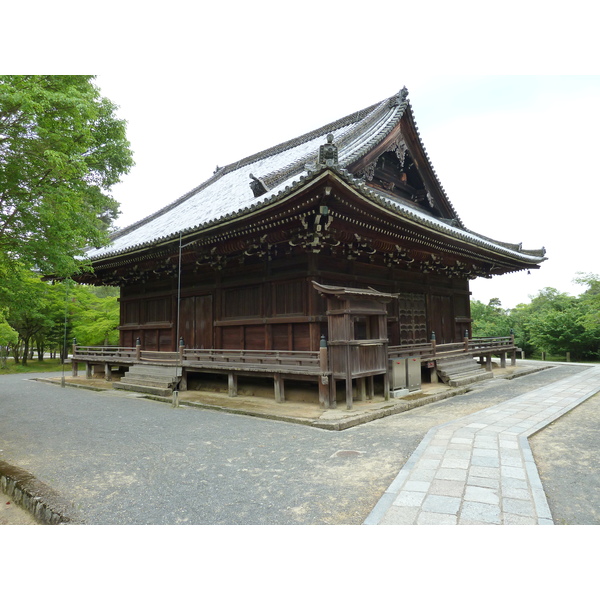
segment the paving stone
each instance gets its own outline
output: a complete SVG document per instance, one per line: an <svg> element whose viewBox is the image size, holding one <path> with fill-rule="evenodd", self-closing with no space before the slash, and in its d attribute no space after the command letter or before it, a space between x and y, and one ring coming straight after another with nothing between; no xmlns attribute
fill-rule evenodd
<svg viewBox="0 0 600 600"><path fill-rule="evenodd" d="M436 479L450 480L459 481L466 481L468 471L466 469L452 468L439 468L436 474Z"/></svg>
<svg viewBox="0 0 600 600"><path fill-rule="evenodd" d="M424 459L419 460L417 464L417 468L422 469L435 469L440 465L441 459L422 458Z"/></svg>
<svg viewBox="0 0 600 600"><path fill-rule="evenodd" d="M501 455L500 460L502 466L508 466L519 467L523 464L523 460L521 458L517 458L508 456Z"/></svg>
<svg viewBox="0 0 600 600"><path fill-rule="evenodd" d="M432 484L430 482L418 481L408 480L403 487L403 491L427 492Z"/></svg>
<svg viewBox="0 0 600 600"><path fill-rule="evenodd" d="M419 481L430 482L433 480L436 475L436 470L432 469L420 469L418 468L413 470L410 474L410 479L415 481Z"/></svg>
<svg viewBox="0 0 600 600"><path fill-rule="evenodd" d="M503 498L502 504L504 512L510 513L518 515L525 516L536 517L533 502L529 501L516 499L512 498Z"/></svg>
<svg viewBox="0 0 600 600"><path fill-rule="evenodd" d="M507 477L524 480L526 480L526 472L524 468L518 467L513 467L501 465L501 472L502 476Z"/></svg>
<svg viewBox="0 0 600 600"><path fill-rule="evenodd" d="M468 459L444 458L441 463L441 468L460 469L465 469L465 470L469 468L470 460Z"/></svg>
<svg viewBox="0 0 600 600"><path fill-rule="evenodd" d="M459 524L461 524L465 521L476 521L488 524L491 523L501 524L500 507L494 505L477 502L465 501L462 506L459 518Z"/></svg>
<svg viewBox="0 0 600 600"><path fill-rule="evenodd" d="M471 445L473 438L463 437L454 437L449 441L454 444L467 445Z"/></svg>
<svg viewBox="0 0 600 600"><path fill-rule="evenodd" d="M525 488L503 487L502 490L502 497L531 501L532 499L531 492L530 494L529 489Z"/></svg>
<svg viewBox="0 0 600 600"><path fill-rule="evenodd" d="M503 491L509 489L513 488L520 489L528 489L529 487L526 480L518 479L502 476L500 482Z"/></svg>
<svg viewBox="0 0 600 600"><path fill-rule="evenodd" d="M475 447L473 450L473 456L495 458L499 457L498 449L496 448L493 449L489 448L485 448Z"/></svg>
<svg viewBox="0 0 600 600"><path fill-rule="evenodd" d="M466 485L462 481L445 480L435 479L428 490L430 494L447 496L462 497Z"/></svg>
<svg viewBox="0 0 600 600"><path fill-rule="evenodd" d="M425 492L407 491L401 491L396 498L393 503L394 506L415 507L420 507L425 497Z"/></svg>
<svg viewBox="0 0 600 600"><path fill-rule="evenodd" d="M471 465L475 466L492 467L500 467L500 462L498 458L485 457L477 456L473 456L471 460Z"/></svg>
<svg viewBox="0 0 600 600"><path fill-rule="evenodd" d="M483 502L481 503L500 505L500 499L497 493L492 489L467 485L465 489L464 499L466 501Z"/></svg>
<svg viewBox="0 0 600 600"><path fill-rule="evenodd" d="M473 486L484 487L496 490L500 488L500 483L498 479L494 478L487 478L474 476L469 474L467 481L468 484Z"/></svg>
<svg viewBox="0 0 600 600"><path fill-rule="evenodd" d="M414 524L418 513L419 513L419 508L413 507L403 507L391 506L379 523L383 525L410 525Z"/></svg>
<svg viewBox="0 0 600 600"><path fill-rule="evenodd" d="M477 466L472 466L469 470L469 474L474 476L481 477L494 478L498 478L500 474L500 468L485 467Z"/></svg>
<svg viewBox="0 0 600 600"><path fill-rule="evenodd" d="M422 506L423 510L429 512L441 513L457 515L461 504L461 499L459 498L440 495L429 494L426 498Z"/></svg>
<svg viewBox="0 0 600 600"><path fill-rule="evenodd" d="M503 515L503 525L537 525L537 519L531 517L527 517L504 512Z"/></svg>
<svg viewBox="0 0 600 600"><path fill-rule="evenodd" d="M417 524L422 525L457 525L457 519L456 515L447 514L430 512L421 512L417 519Z"/></svg>
<svg viewBox="0 0 600 600"><path fill-rule="evenodd" d="M458 450L454 450L450 449L446 451L443 458L452 458L460 460L465 460L463 459L469 460L471 456L471 449Z"/></svg>

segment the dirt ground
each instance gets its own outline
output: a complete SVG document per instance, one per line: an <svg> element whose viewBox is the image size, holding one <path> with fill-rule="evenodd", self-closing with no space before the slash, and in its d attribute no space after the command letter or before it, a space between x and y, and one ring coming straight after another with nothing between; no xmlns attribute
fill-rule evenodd
<svg viewBox="0 0 600 600"><path fill-rule="evenodd" d="M0 525L34 525L38 524L37 522L30 513L14 503L13 499L0 492Z"/></svg>

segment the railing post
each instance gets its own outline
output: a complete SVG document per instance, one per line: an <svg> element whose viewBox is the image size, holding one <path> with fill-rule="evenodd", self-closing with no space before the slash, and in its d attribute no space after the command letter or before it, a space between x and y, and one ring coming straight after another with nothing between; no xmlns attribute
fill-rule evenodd
<svg viewBox="0 0 600 600"><path fill-rule="evenodd" d="M431 336L431 341L432 353L434 357L436 354L436 335L434 331L432 331Z"/></svg>
<svg viewBox="0 0 600 600"><path fill-rule="evenodd" d="M327 408L335 408L335 398L333 405L331 400L329 376L323 374L319 376L318 390L319 388L319 402L322 407ZM327 342L324 335L322 335L320 340L319 359L319 367L322 373L329 371Z"/></svg>
<svg viewBox="0 0 600 600"><path fill-rule="evenodd" d="M76 338L73 338L72 353L72 377L77 377L78 375L78 364L75 358L77 350L77 342Z"/></svg>
<svg viewBox="0 0 600 600"><path fill-rule="evenodd" d="M469 331L467 330L465 330L464 335L463 342L464 340L464 348L465 352L468 352L469 350Z"/></svg>
<svg viewBox="0 0 600 600"><path fill-rule="evenodd" d="M141 341L139 337L136 339L135 354L135 359L136 361L140 361L141 357Z"/></svg>

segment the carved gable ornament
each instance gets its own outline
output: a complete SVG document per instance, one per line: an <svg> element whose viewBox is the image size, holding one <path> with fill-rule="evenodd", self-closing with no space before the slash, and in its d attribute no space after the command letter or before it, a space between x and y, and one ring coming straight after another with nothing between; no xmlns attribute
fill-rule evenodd
<svg viewBox="0 0 600 600"><path fill-rule="evenodd" d="M386 192L403 200L408 200L433 215L439 217L444 216L433 196L427 187L414 161L402 135L400 133L386 146L382 150L380 154L371 162L358 171L356 175L362 178L372 187Z"/></svg>

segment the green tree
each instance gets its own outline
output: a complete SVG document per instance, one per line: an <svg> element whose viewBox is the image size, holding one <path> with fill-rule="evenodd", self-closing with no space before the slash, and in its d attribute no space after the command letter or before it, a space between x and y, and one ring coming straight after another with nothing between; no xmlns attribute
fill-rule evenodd
<svg viewBox="0 0 600 600"><path fill-rule="evenodd" d="M0 291L0 297L7 314L6 321L18 333L20 344L13 345L13 354L16 364L21 359L25 366L28 360L30 345L33 339L38 333L51 324L51 319L48 311L49 297L52 287L50 283L42 281L39 275L27 270L22 270L13 273L4 286Z"/></svg>
<svg viewBox="0 0 600 600"><path fill-rule="evenodd" d="M115 117L116 106L101 95L91 76L0 76L0 275L4 275L16 262L30 267L35 265L43 272L66 276L76 272L81 265L77 258L87 246L98 246L106 243L109 226L118 213L118 204L110 194L110 188L134 165L125 130L125 122Z"/></svg>
<svg viewBox="0 0 600 600"><path fill-rule="evenodd" d="M585 314L581 317L581 323L587 333L597 340L598 345L600 348L600 279L597 275L578 273L579 277L574 280L578 284L587 286L587 289L580 297Z"/></svg>
<svg viewBox="0 0 600 600"><path fill-rule="evenodd" d="M7 322L4 315L4 311L0 311L0 368L6 368L6 361L10 351L10 348L18 342L18 334Z"/></svg>
<svg viewBox="0 0 600 600"><path fill-rule="evenodd" d="M508 312L501 307L501 301L497 298L492 298L487 305L477 300L471 301L472 333L473 337L497 337L508 336L512 327L512 321Z"/></svg>
<svg viewBox="0 0 600 600"><path fill-rule="evenodd" d="M117 328L119 324L120 314L118 299L119 290L114 288L91 288L79 285L76 291L76 302L73 309L73 334L81 345L117 345L119 341L119 332Z"/></svg>

